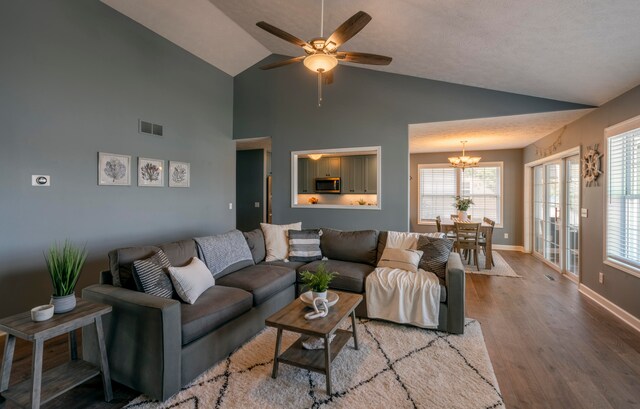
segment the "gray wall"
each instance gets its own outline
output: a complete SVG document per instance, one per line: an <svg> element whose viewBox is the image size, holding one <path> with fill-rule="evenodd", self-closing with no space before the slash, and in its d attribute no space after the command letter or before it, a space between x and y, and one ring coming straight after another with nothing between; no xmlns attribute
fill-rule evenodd
<svg viewBox="0 0 640 409"><path fill-rule="evenodd" d="M273 203L273 223L300 221L307 227L325 226L346 229L362 229L369 228L407 230L409 223L409 181L408 124L550 111L581 108L579 105L387 73L347 66L339 66L335 71L333 84L324 88L324 105L318 109L316 102L316 77L301 64L292 65L268 71L258 70L261 65L284 57L271 56L234 78L234 139L268 136L272 137ZM290 204L290 151L315 149L372 146L382 146L382 211L351 209L291 209Z"/></svg>
<svg viewBox="0 0 640 409"><path fill-rule="evenodd" d="M503 227L495 230L492 242L496 244L523 246L523 149L510 149L508 150L478 151L468 151L469 155L482 157L481 162L503 162ZM410 209L411 231L422 232L435 231L435 227L418 224L418 164L439 164L448 163L448 157L460 154L461 151L445 153L419 153L410 155L410 170L411 174L410 191ZM503 238L505 233L509 235L508 239ZM453 207L451 214L456 213ZM449 215L441 215L444 217Z"/></svg>
<svg viewBox="0 0 640 409"><path fill-rule="evenodd" d="M263 149L237 151L236 158L236 201L237 205L236 220L236 228L242 231L247 231L258 228L263 220L264 210L264 196L266 180L264 173L264 165L265 153ZM260 207L255 208L255 202L260 203Z"/></svg>
<svg viewBox="0 0 640 409"><path fill-rule="evenodd" d="M581 283L603 296L640 319L640 279L629 274L603 264L603 235L604 191L603 186L605 174L600 179L600 186L585 188L583 183L580 207L588 209L588 218L581 218ZM604 146L604 129L627 119L640 115L640 87L636 87L569 125L562 136L560 150L566 150L580 145L583 149L598 142L602 153ZM528 163L538 159L535 153L535 147L531 145L524 149L524 162ZM539 146L550 146L559 135L560 130L534 143ZM598 274L601 270L605 275L604 284L598 284ZM604 156L601 168L606 169L606 162L608 158Z"/></svg>
<svg viewBox="0 0 640 409"><path fill-rule="evenodd" d="M90 255L79 287L98 282L98 271L107 267L107 251L116 247L160 242L225 231L234 227L235 211L227 208L235 197L235 144L232 140L233 79L96 0L3 0L0 6L0 164L0 317L48 302L51 289L42 253L55 241L69 238L80 245L86 242ZM97 187L97 151L132 155L134 165L138 156L191 162L191 189L137 187L135 175L130 187ZM161 138L136 133L138 118L164 124L165 135ZM52 175L51 188L30 187L32 173Z"/></svg>

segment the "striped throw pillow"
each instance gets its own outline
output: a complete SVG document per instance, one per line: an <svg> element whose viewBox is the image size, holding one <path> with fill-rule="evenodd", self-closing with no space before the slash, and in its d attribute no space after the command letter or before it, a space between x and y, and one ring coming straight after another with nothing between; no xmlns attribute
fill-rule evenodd
<svg viewBox="0 0 640 409"><path fill-rule="evenodd" d="M434 238L425 236L420 238L418 242L418 250L423 251L423 255L419 263L419 267L424 270L434 273L441 279L446 281L446 267L449 256L452 250L453 244L451 240L444 238Z"/></svg>
<svg viewBox="0 0 640 409"><path fill-rule="evenodd" d="M322 259L322 255L320 247L320 237L322 233L320 229L309 229L305 230L288 230L289 249L288 260L295 262L309 262Z"/></svg>
<svg viewBox="0 0 640 409"><path fill-rule="evenodd" d="M165 298L172 298L174 293L172 282L165 270L172 266L171 265L165 253L161 249L152 256L143 260L137 260L133 262L134 269L133 270L134 279L138 288L138 290L148 294Z"/></svg>
<svg viewBox="0 0 640 409"><path fill-rule="evenodd" d="M422 256L423 252L418 250L393 248L385 248L378 264L377 267L382 267L395 268L417 273L418 265Z"/></svg>

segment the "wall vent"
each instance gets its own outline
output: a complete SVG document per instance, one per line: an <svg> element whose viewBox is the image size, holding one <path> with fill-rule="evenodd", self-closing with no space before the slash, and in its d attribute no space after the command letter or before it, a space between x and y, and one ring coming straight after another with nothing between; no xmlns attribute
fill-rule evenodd
<svg viewBox="0 0 640 409"><path fill-rule="evenodd" d="M154 124L150 122L141 120L139 120L139 132L142 133L159 136L163 136L163 126L158 124Z"/></svg>

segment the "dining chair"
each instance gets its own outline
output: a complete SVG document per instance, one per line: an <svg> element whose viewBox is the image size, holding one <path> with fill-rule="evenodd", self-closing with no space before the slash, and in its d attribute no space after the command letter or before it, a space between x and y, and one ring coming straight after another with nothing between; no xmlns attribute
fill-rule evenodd
<svg viewBox="0 0 640 409"><path fill-rule="evenodd" d="M478 259L478 252L480 249L479 241L480 239L479 235L481 223L464 223L456 222L454 223L456 234L456 248L462 256L462 251L469 251L469 264L471 261L472 254L474 262L479 272L480 270Z"/></svg>
<svg viewBox="0 0 640 409"><path fill-rule="evenodd" d="M439 232L443 232L442 225L441 217L437 215L435 219L436 223L437 231ZM454 231L447 231L445 237L455 242L455 238L456 236Z"/></svg>
<svg viewBox="0 0 640 409"><path fill-rule="evenodd" d="M493 254L487 255L487 243L492 241L492 236L495 225L495 221L492 220L484 216L483 222L491 226L491 228L487 234L482 234L479 241L479 244L485 255L491 258L491 263L495 268L495 263L493 258Z"/></svg>

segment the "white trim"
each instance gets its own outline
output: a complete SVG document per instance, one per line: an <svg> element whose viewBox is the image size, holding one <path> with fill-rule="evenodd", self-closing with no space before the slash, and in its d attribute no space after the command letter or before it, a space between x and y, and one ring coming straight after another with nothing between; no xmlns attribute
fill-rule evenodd
<svg viewBox="0 0 640 409"><path fill-rule="evenodd" d="M369 147L337 148L296 151L291 151L291 208L311 208L365 210L382 210L382 195L381 191L382 183L382 173L381 146L371 146ZM361 151L375 151L377 158L377 167L376 206L343 205L301 204L297 203L298 175L298 156L316 153L330 154L343 153L360 152Z"/></svg>
<svg viewBox="0 0 640 409"><path fill-rule="evenodd" d="M634 316L609 300L583 284L579 284L579 291L581 293L595 302L630 326L637 331L640 332L640 319Z"/></svg>
<svg viewBox="0 0 640 409"><path fill-rule="evenodd" d="M492 250L511 251L515 251L524 252L524 247L522 246L512 245L492 244Z"/></svg>

